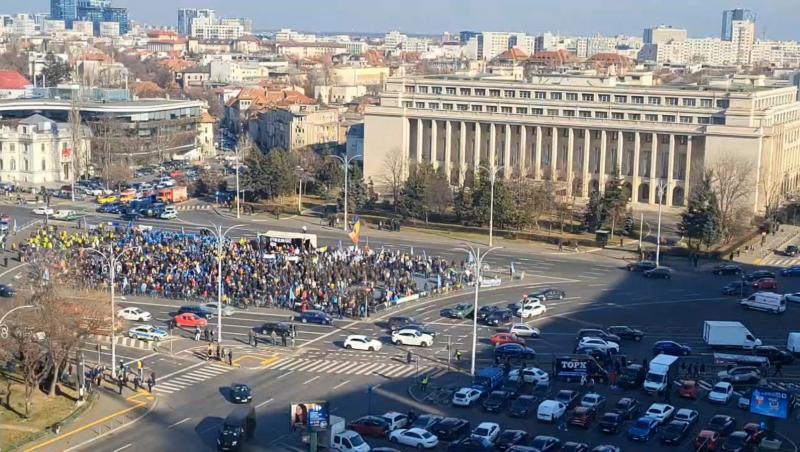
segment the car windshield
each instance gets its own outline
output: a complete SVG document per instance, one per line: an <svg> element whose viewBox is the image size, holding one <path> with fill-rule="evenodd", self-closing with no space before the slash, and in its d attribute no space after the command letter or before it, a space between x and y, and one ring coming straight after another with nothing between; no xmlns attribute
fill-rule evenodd
<svg viewBox="0 0 800 452"><path fill-rule="evenodd" d="M486 428L478 428L475 430L475 434L481 436L486 436L489 434L489 430Z"/></svg>
<svg viewBox="0 0 800 452"><path fill-rule="evenodd" d="M634 424L634 428L643 429L649 428L650 422L649 420L645 419L640 419Z"/></svg>
<svg viewBox="0 0 800 452"><path fill-rule="evenodd" d="M659 383L663 382L665 376L660 374L652 373L648 373L646 377L646 381L649 382L655 383Z"/></svg>
<svg viewBox="0 0 800 452"><path fill-rule="evenodd" d="M359 446L364 443L364 442L360 436L361 435L353 435L353 436L349 438L352 445L355 446Z"/></svg>
<svg viewBox="0 0 800 452"><path fill-rule="evenodd" d="M666 432L678 433L682 432L683 428L683 424L681 423L669 423L665 429Z"/></svg>
<svg viewBox="0 0 800 452"><path fill-rule="evenodd" d="M425 431L420 435L424 438L427 439L433 436L432 434L426 431Z"/></svg>

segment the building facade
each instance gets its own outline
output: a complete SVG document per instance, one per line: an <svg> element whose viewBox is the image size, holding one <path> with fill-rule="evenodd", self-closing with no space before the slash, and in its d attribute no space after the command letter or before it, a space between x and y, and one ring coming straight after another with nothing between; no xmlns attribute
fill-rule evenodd
<svg viewBox="0 0 800 452"><path fill-rule="evenodd" d="M325 109L315 105L308 105L296 104L281 108L274 108L258 114L257 118L249 122L248 131L252 138L264 152L274 148L293 149L298 149L311 146L339 143L339 112L335 109Z"/></svg>
<svg viewBox="0 0 800 452"><path fill-rule="evenodd" d="M453 185L468 183L477 177L481 166L502 165L504 178L518 175L557 183L561 194L585 199L593 190L603 191L609 179L616 173L623 177L634 207L655 206L657 187L664 185L664 205L678 207L686 205L692 187L701 179L704 169L727 157L746 162L753 168L753 191L747 205L757 212L764 210L764 188L778 186L783 194L796 190L800 181L800 108L794 86L740 86L654 85L651 73L628 73L624 78L545 75L524 83L448 76L436 76L390 80L381 96L380 106L368 107L365 116L365 177L382 180L388 156L400 154L410 162L428 162L443 169Z"/></svg>
<svg viewBox="0 0 800 452"><path fill-rule="evenodd" d="M731 10L723 10L721 33L720 37L722 40L731 41L734 35L733 26L735 21L743 21L755 23L755 15L750 9L735 9Z"/></svg>

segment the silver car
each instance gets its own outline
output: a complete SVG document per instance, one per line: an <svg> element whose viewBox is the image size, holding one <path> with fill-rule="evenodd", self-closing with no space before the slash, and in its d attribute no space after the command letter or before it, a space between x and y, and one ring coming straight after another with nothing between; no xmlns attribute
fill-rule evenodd
<svg viewBox="0 0 800 452"><path fill-rule="evenodd" d="M718 379L732 383L757 383L761 378L761 372L757 367L747 366L740 366L738 367L734 367L728 370L722 371L718 373Z"/></svg>
<svg viewBox="0 0 800 452"><path fill-rule="evenodd" d="M216 302L212 302L204 305L205 310L217 316L218 310L218 306ZM230 316L236 313L236 310L232 307L228 305L223 304L222 309L222 316Z"/></svg>

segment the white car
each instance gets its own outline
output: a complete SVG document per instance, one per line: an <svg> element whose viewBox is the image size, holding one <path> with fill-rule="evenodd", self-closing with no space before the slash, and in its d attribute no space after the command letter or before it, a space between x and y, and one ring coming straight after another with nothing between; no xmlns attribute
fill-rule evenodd
<svg viewBox="0 0 800 452"><path fill-rule="evenodd" d="M409 429L401 429L391 432L389 436L389 440L394 443L413 447L419 449L430 449L436 447L438 444L438 438L434 435L426 430L419 428L411 428Z"/></svg>
<svg viewBox="0 0 800 452"><path fill-rule="evenodd" d="M159 218L164 219L175 219L178 217L176 208L175 207L169 206L165 208L165 209L159 216Z"/></svg>
<svg viewBox="0 0 800 452"><path fill-rule="evenodd" d="M479 400L482 394L480 390L473 388L465 387L460 389L453 394L452 403L457 406L468 407Z"/></svg>
<svg viewBox="0 0 800 452"><path fill-rule="evenodd" d="M541 369L534 367L530 367L522 370L522 374L523 382L527 383L538 384L544 384L549 383L549 374Z"/></svg>
<svg viewBox="0 0 800 452"><path fill-rule="evenodd" d="M346 349L350 349L370 351L377 351L381 350L382 346L381 342L377 340L368 338L367 336L361 335L349 335L344 342L344 346Z"/></svg>
<svg viewBox="0 0 800 452"><path fill-rule="evenodd" d="M218 305L215 301L211 303L208 303L204 305L206 311L216 315L218 314ZM222 316L230 316L236 313L236 309L228 305L222 304Z"/></svg>
<svg viewBox="0 0 800 452"><path fill-rule="evenodd" d="M36 215L45 215L49 216L54 214L54 210L52 208L48 207L38 207L34 209L33 209L32 213Z"/></svg>
<svg viewBox="0 0 800 452"><path fill-rule="evenodd" d="M128 336L134 339L149 341L160 341L168 338L168 333L161 329L148 324L146 325L140 325L129 329Z"/></svg>
<svg viewBox="0 0 800 452"><path fill-rule="evenodd" d="M699 412L695 410L686 408L681 408L674 414L673 420L678 421L683 421L688 423L693 426L699 418Z"/></svg>
<svg viewBox="0 0 800 452"><path fill-rule="evenodd" d="M514 324L510 329L510 333L514 334L519 337L527 337L538 338L540 335L540 329L532 327L525 324Z"/></svg>
<svg viewBox="0 0 800 452"><path fill-rule="evenodd" d="M407 414L392 411L386 413L381 416L387 423L391 432L397 429L404 428L408 423L408 418Z"/></svg>
<svg viewBox="0 0 800 452"><path fill-rule="evenodd" d="M720 382L715 384L711 390L708 394L708 398L710 402L722 404L727 404L733 394L733 385L728 382Z"/></svg>
<svg viewBox="0 0 800 452"><path fill-rule="evenodd" d="M578 348L593 348L614 353L619 353L619 345L615 342L609 341L596 337L582 337L578 344Z"/></svg>
<svg viewBox="0 0 800 452"><path fill-rule="evenodd" d="M606 400L605 396L595 393L589 393L585 394L581 400L580 405L587 408L592 408L599 412L601 407L605 405Z"/></svg>
<svg viewBox="0 0 800 452"><path fill-rule="evenodd" d="M535 317L545 314L547 310L546 306L542 303L540 299L532 299L527 301L526 301L524 305L517 311L517 315L522 318L526 318Z"/></svg>
<svg viewBox="0 0 800 452"><path fill-rule="evenodd" d="M433 344L433 337L429 334L423 333L419 331L411 329L403 329L393 333L391 337L392 341L395 345L409 345L427 347Z"/></svg>
<svg viewBox="0 0 800 452"><path fill-rule="evenodd" d="M60 209L53 214L52 213L52 218L58 220L65 219L75 214L75 212L71 210L65 209Z"/></svg>
<svg viewBox="0 0 800 452"><path fill-rule="evenodd" d="M676 409L672 406L667 404L659 403L653 403L643 415L652 417L657 419L661 425L665 424L669 420L673 414Z"/></svg>
<svg viewBox="0 0 800 452"><path fill-rule="evenodd" d="M789 302L791 302L800 303L800 292L793 292L795 293L790 293L784 294L784 299Z"/></svg>
<svg viewBox="0 0 800 452"><path fill-rule="evenodd" d="M553 400L546 400L541 402L537 410L537 420L545 422L554 422L563 416L566 411L566 404Z"/></svg>
<svg viewBox="0 0 800 452"><path fill-rule="evenodd" d="M147 322L151 320L152 316L150 312L141 309L137 307L129 307L121 309L117 312L117 316L122 319L132 321Z"/></svg>
<svg viewBox="0 0 800 452"><path fill-rule="evenodd" d="M491 422L482 422L471 432L471 437L478 439L482 439L487 441L493 444L496 440L500 432L500 428L499 424Z"/></svg>

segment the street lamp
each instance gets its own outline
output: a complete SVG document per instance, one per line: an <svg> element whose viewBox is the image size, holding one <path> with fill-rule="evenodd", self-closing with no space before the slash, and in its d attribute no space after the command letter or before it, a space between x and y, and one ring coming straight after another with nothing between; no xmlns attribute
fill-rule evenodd
<svg viewBox="0 0 800 452"><path fill-rule="evenodd" d="M494 188L497 174L505 167L501 166L495 166L493 163L492 166L488 167L482 165L478 167L485 171L489 174L491 187L490 192L490 208L489 231L489 247L493 246L493 215L494 193Z"/></svg>
<svg viewBox="0 0 800 452"><path fill-rule="evenodd" d="M361 155L345 156L333 155L328 156L338 160L342 163L344 170L344 206L343 231L347 233L347 222L348 216L347 212L348 206L348 171L350 163L356 160L361 158Z"/></svg>
<svg viewBox="0 0 800 452"><path fill-rule="evenodd" d="M475 292L473 310L473 325L472 342L471 365L470 375L475 377L477 339L477 324L478 312L479 290L481 282L483 261L489 253L503 247L491 247L482 254L480 247L475 247L468 245L463 248L457 248L457 250L466 252L473 256L475 265Z"/></svg>
<svg viewBox="0 0 800 452"><path fill-rule="evenodd" d="M94 248L83 248L83 250L94 253L104 259L109 266L109 281L111 304L111 369L115 369L116 363L116 343L115 324L116 320L115 299L115 280L116 266L125 253L141 248L139 247L125 248L116 255L113 252L113 245L109 244L107 253Z"/></svg>
<svg viewBox="0 0 800 452"><path fill-rule="evenodd" d="M222 298L223 294L222 283L222 271L223 249L223 242L228 238L228 234L233 230L241 227L244 225L234 225L223 230L223 226L212 223L210 227L201 228L209 232L216 238L217 244L217 254L216 256L218 264L218 297L217 302L218 314L218 329L217 340L220 345L222 342Z"/></svg>
<svg viewBox="0 0 800 452"><path fill-rule="evenodd" d="M657 237L656 254L656 266L659 266L660 258L660 240L661 226L662 206L666 189L666 183L662 180L660 180L657 187L658 205Z"/></svg>

